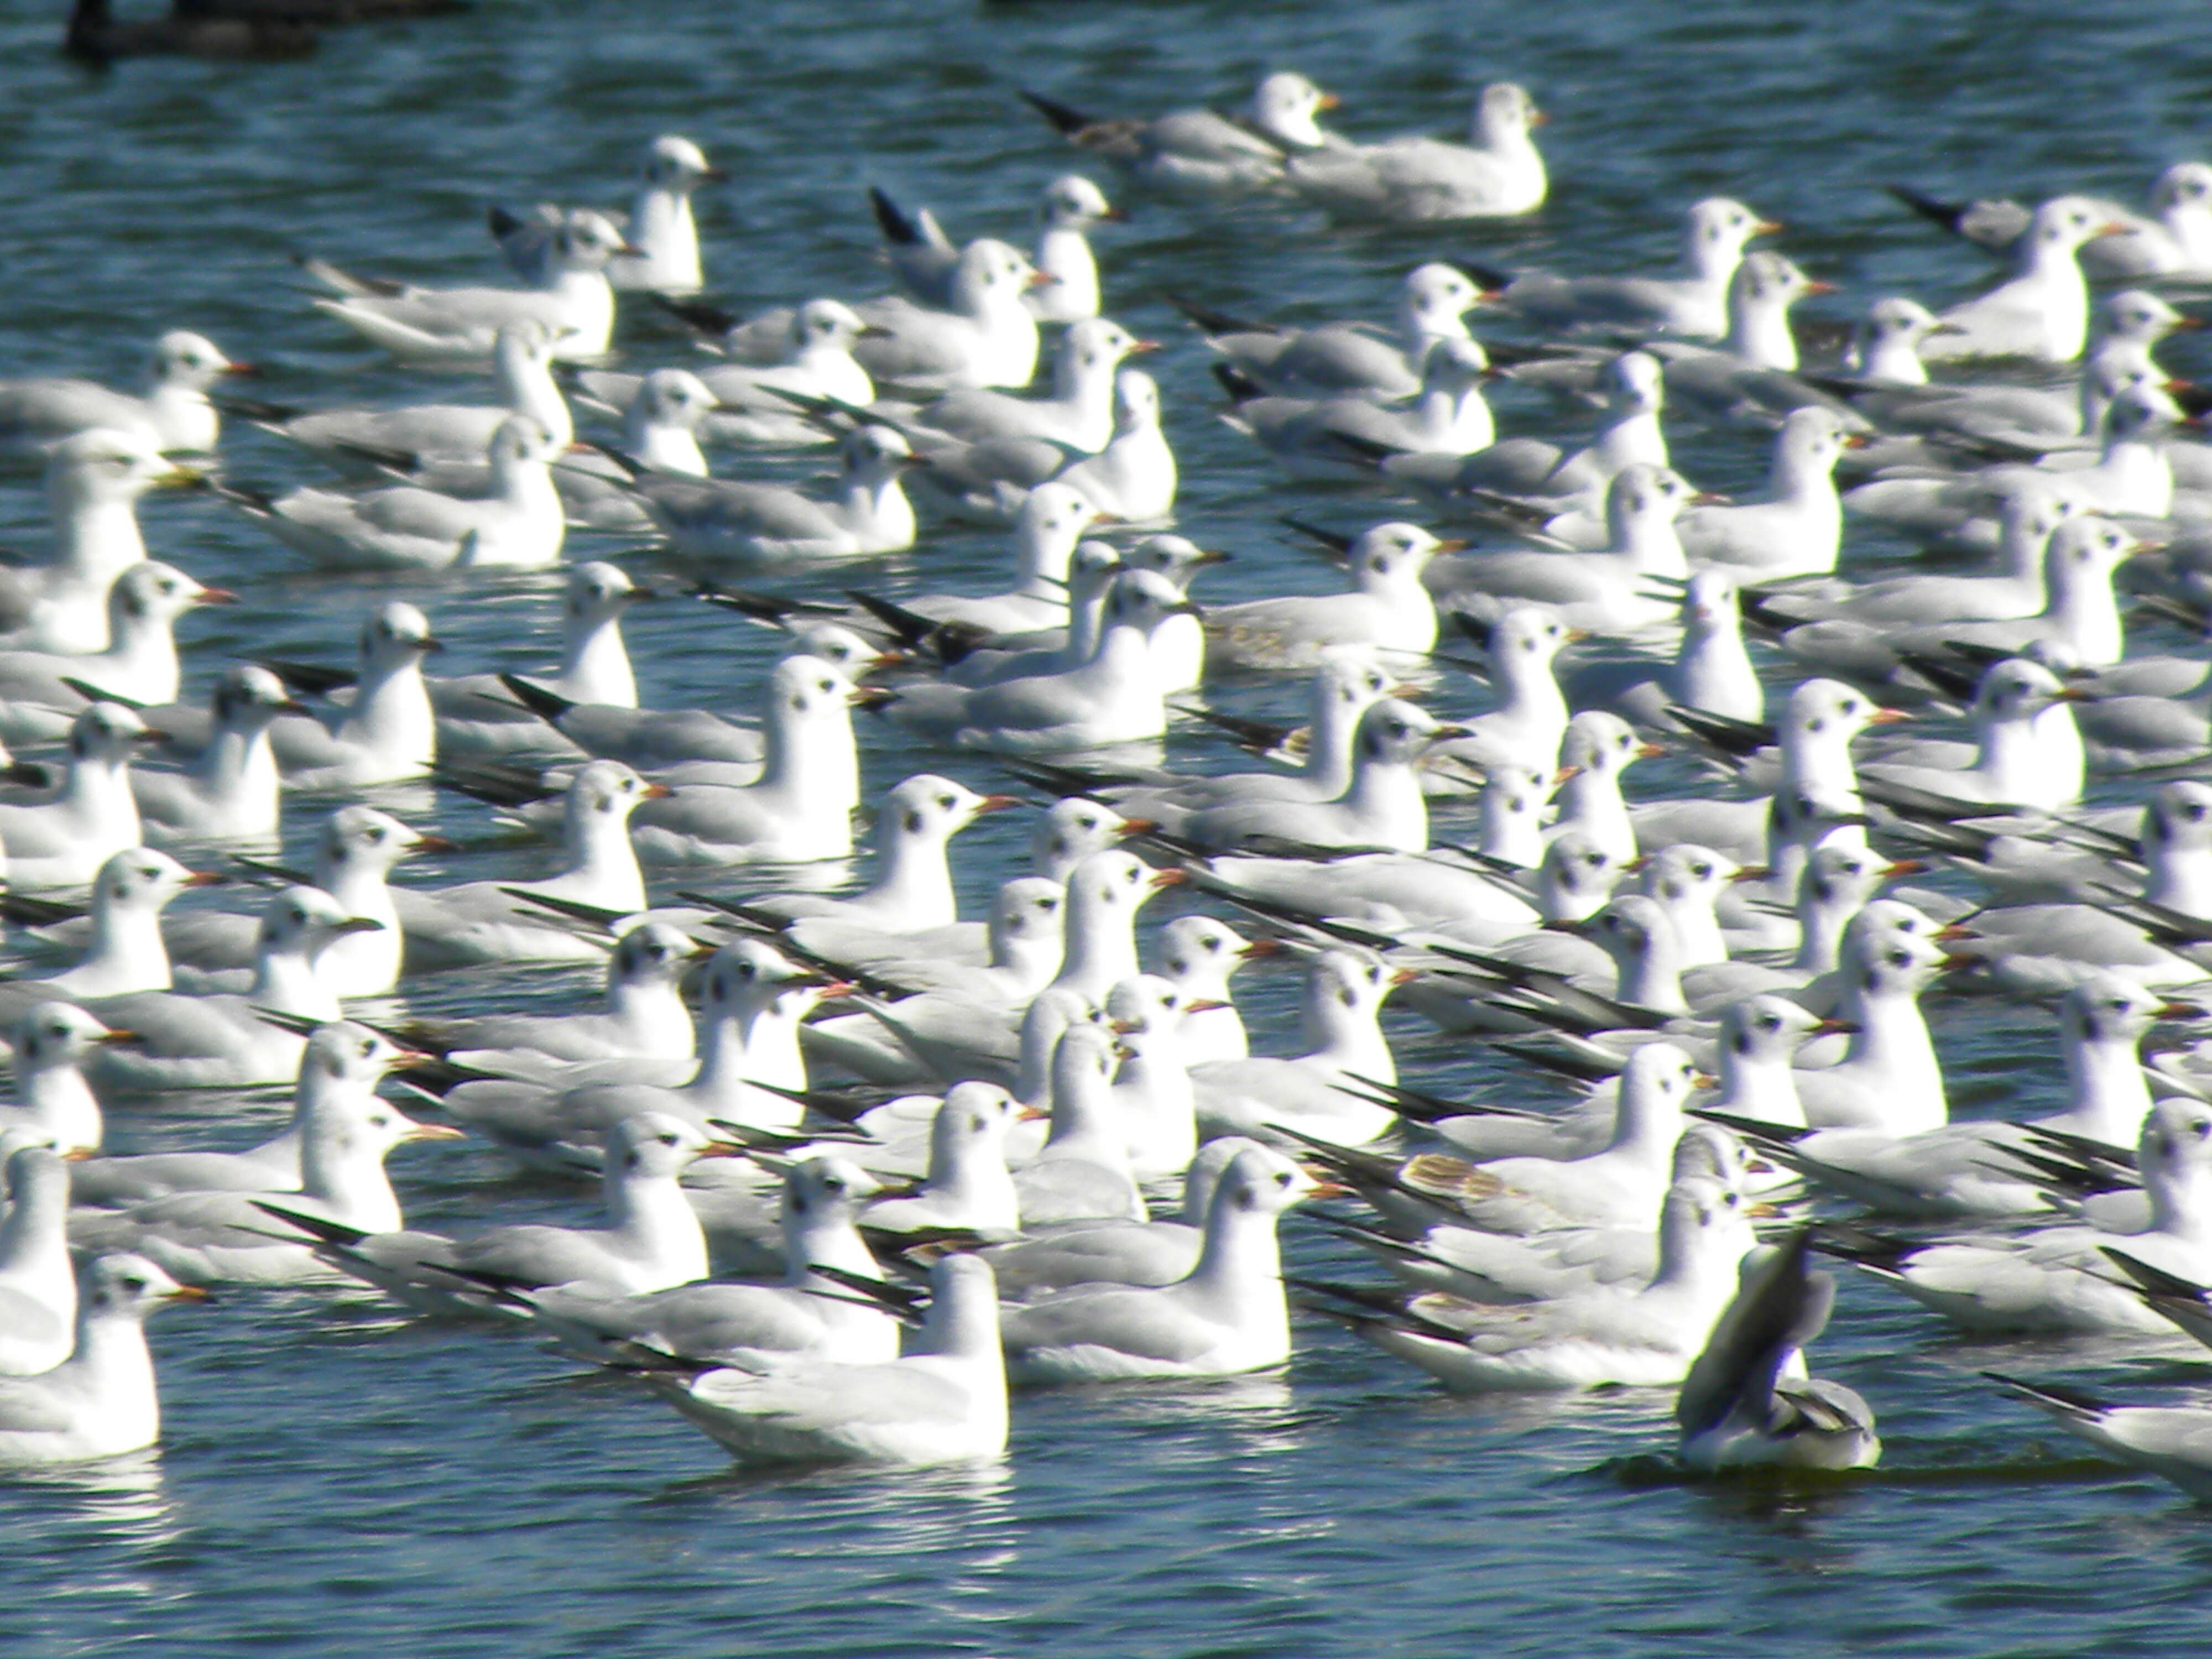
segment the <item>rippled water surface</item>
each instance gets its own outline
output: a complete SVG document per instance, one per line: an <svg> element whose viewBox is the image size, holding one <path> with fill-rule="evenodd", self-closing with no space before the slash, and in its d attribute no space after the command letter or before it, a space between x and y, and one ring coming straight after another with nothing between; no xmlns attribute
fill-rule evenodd
<svg viewBox="0 0 2212 1659"><path fill-rule="evenodd" d="M1855 1281L1821 1349L1822 1367L1875 1402L1889 1449L1880 1473L1815 1487L1684 1486L1666 1475L1668 1399L1639 1394L1488 1407L1457 1401L1330 1328L1304 1328L1287 1373L1222 1388L1050 1392L1018 1400L1011 1457L985 1473L748 1478L659 1405L494 1332L405 1322L370 1298L240 1292L155 1329L169 1429L159 1454L68 1474L0 1480L0 1650L13 1656L768 1654L1056 1656L1820 1653L2177 1656L2212 1640L2212 1524L2166 1487L2087 1461L1976 1379L1980 1366L2085 1373L2134 1388L2190 1381L2187 1351L1971 1346ZM1106 112L1238 100L1265 70L1297 66L1342 94L1353 135L1458 129L1474 84L1510 74L1551 110L1552 204L1510 231L1334 234L1297 210L1149 204L1105 242L1109 308L1158 337L1190 534L1237 552L1211 597L1328 585L1273 521L1286 507L1356 526L1372 506L1285 486L1212 417L1205 354L1158 296L1309 319L1383 312L1397 272L1427 256L1603 270L1670 258L1681 204L1723 189L1791 223L1785 247L1854 309L1881 291L1955 297L1986 269L1893 209L1875 186L2088 188L2131 199L2166 161L2203 153L2212 43L2202 4L1652 5L930 3L481 3L465 18L332 37L315 61L259 69L145 62L92 76L50 53L59 5L0 4L0 370L130 374L154 332L187 325L270 368L271 397L395 398L419 389L308 310L286 256L296 249L434 283L490 279L486 204L621 199L644 139L682 131L738 175L702 208L715 288L736 307L874 290L866 184L935 205L957 233L1020 229L1036 186L1071 159L1012 97L1024 82ZM300 574L274 545L207 498L148 504L153 549L247 600L186 621L196 687L240 649L342 660L374 586ZM2047 1014L1950 1002L1934 1010L1960 1108L2014 1112L2062 1088ZM641 610L631 635L650 697L747 707L771 639L678 604ZM416 588L460 669L544 667L551 579ZM410 1213L430 1226L577 1212L580 1194L507 1177L485 1157L430 1147L394 1159ZM119 1148L251 1139L284 1104L259 1096L118 1113ZM1408 1074L1429 1086L1535 1100L1545 1087L1394 1015ZM481 808L424 795L412 812L473 846L413 879L537 872L543 850L496 844ZM587 994L584 975L538 972L410 986L418 1009L557 1005ZM998 538L951 530L867 579L890 588L988 582ZM1701 484L1741 488L1765 470L1757 439L1683 428L1677 459ZM1025 830L993 822L958 849L972 899ZM235 477L284 483L311 470L245 433L228 446ZM43 546L36 489L0 484L0 541ZM635 362L681 362L682 341L638 308L620 337ZM1258 1047L1285 1051L1289 986L1252 987ZM1559 411L1509 391L1498 400L1509 428L1553 431ZM1230 684L1224 703L1289 711L1303 694L1287 684ZM921 763L868 733L872 787ZM1228 751L1178 731L1176 757L1218 765ZM1326 1263L1331 1251L1294 1218L1293 1260ZM850 571L790 584L833 593ZM931 758L974 782L988 765ZM1439 706L1480 707L1463 681Z"/></svg>

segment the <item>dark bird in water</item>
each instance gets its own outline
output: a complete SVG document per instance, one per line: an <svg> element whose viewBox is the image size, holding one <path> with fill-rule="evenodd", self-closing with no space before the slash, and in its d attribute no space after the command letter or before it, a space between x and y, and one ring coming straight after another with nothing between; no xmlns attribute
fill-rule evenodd
<svg viewBox="0 0 2212 1659"><path fill-rule="evenodd" d="M170 55L241 60L276 60L301 57L314 52L319 40L313 27L290 15L239 16L202 15L180 4L167 16L122 21L114 17L108 0L76 0L64 37L64 51L87 63L105 64L126 57Z"/></svg>

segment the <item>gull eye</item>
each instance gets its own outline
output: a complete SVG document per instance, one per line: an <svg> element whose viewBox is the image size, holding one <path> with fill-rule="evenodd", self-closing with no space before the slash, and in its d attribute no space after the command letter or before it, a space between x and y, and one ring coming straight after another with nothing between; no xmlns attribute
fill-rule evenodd
<svg viewBox="0 0 2212 1659"><path fill-rule="evenodd" d="M1900 969L1908 967L1912 960L1909 954L1900 951L1888 953L1887 960L1891 965Z"/></svg>
<svg viewBox="0 0 2212 1659"><path fill-rule="evenodd" d="M678 1137L672 1133L664 1132L656 1138L660 1144L672 1148L679 1145Z"/></svg>
<svg viewBox="0 0 2212 1659"><path fill-rule="evenodd" d="M373 844L380 844L386 839L388 832L380 826L373 826L365 831L364 839Z"/></svg>
<svg viewBox="0 0 2212 1659"><path fill-rule="evenodd" d="M125 1291L135 1294L144 1291L148 1286L145 1279L137 1275L131 1275L125 1277L119 1281L121 1287Z"/></svg>
<svg viewBox="0 0 2212 1659"><path fill-rule="evenodd" d="M372 1057L375 1051L375 1038L365 1038L357 1046L357 1052L364 1058Z"/></svg>

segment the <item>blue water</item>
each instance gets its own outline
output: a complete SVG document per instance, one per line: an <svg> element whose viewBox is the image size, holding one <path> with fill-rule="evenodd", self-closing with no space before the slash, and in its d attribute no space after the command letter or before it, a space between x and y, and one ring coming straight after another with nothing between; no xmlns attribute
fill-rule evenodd
<svg viewBox="0 0 2212 1659"><path fill-rule="evenodd" d="M1304 1328L1286 1373L1215 1388L1060 1390L1018 1399L1010 1457L986 1472L744 1476L657 1403L495 1333L403 1321L370 1297L240 1292L155 1328L168 1431L158 1453L62 1475L0 1479L0 1651L11 1656L947 1655L1099 1656L1547 1654L2182 1655L2212 1641L2212 1524L2166 1487L2090 1461L1975 1378L1984 1364L2162 1389L2201 1374L2181 1346L1973 1346L1854 1281L1820 1357L1878 1408L1889 1451L1880 1473L1812 1486L1686 1486L1668 1477L1663 1395L1468 1404L1327 1328ZM1843 289L1837 317L1887 291L1954 298L1986 270L1889 204L1877 185L2094 190L2131 199L2166 161L2202 153L2212 39L2195 3L1833 6L1183 3L552 4L483 0L468 17L332 36L314 61L258 69L150 61L90 76L52 53L60 5L0 4L0 370L130 376L153 333L187 325L269 367L269 396L347 402L421 393L307 309L286 256L296 249L431 283L496 279L479 222L489 202L620 200L644 139L682 131L738 176L702 208L715 286L737 307L874 289L866 183L937 207L958 234L1021 228L1037 185L1073 159L1012 98L1024 82L1106 112L1238 100L1265 70L1297 66L1343 95L1352 133L1458 130L1474 83L1510 75L1552 112L1553 204L1528 225L1483 231L1333 232L1291 208L1155 204L1104 240L1110 308L1158 338L1190 534L1238 555L1204 595L1328 586L1273 522L1291 507L1353 526L1378 510L1359 499L1285 486L1212 418L1206 356L1158 295L1307 319L1384 311L1397 272L1429 256L1605 270L1671 258L1679 207L1723 190L1791 224L1786 251ZM313 577L214 501L164 498L144 512L153 550L247 600L186 621L196 687L240 649L342 660L366 605L394 591L428 607L458 669L544 667L547 578L462 589ZM1932 1007L1960 1109L2020 1111L2060 1089L2048 1012L1952 1001ZM649 697L746 708L773 641L718 615L678 604L641 610L631 634ZM410 1216L432 1227L579 1212L580 1192L513 1179L483 1155L428 1147L393 1160ZM118 1148L252 1139L284 1106L267 1093L118 1113ZM1548 1088L1395 1015L1405 1069L1426 1087L1530 1102ZM541 850L495 844L481 809L425 793L413 816L475 846L410 877L438 881L540 869ZM589 994L585 975L514 973L410 986L416 1009L556 1006ZM989 580L996 538L933 531L914 556L867 574L890 592ZM1682 428L1677 459L1701 484L1738 489L1764 472L1756 440ZM313 471L270 441L240 432L226 446L234 477L283 484ZM990 822L960 848L971 898L983 891L1025 826ZM931 763L980 785L988 764L902 751L866 733L873 786ZM1290 1043L1288 981L1261 978L1249 992L1261 1048ZM0 542L42 546L36 489L0 485ZM635 362L681 362L681 341L639 307L621 336ZM1298 688L1255 682L1221 688L1224 705L1290 712ZM1498 400L1509 428L1555 434L1559 411L1509 391ZM1298 1265L1346 1266L1296 1217L1287 1231ZM1226 761L1204 733L1177 732L1177 759ZM1899 550L1865 539L1848 556L1869 568ZM850 571L787 584L833 593ZM1639 787L1686 783L1661 763ZM1480 707L1463 683L1440 706Z"/></svg>

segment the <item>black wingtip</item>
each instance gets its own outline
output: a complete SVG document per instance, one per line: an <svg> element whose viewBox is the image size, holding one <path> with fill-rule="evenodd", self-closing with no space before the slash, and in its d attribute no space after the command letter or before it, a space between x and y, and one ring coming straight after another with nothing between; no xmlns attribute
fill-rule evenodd
<svg viewBox="0 0 2212 1659"><path fill-rule="evenodd" d="M657 307L701 332L716 336L723 335L737 325L738 320L732 313L706 302L677 298L654 290L647 296Z"/></svg>
<svg viewBox="0 0 2212 1659"><path fill-rule="evenodd" d="M1291 529L1310 538L1339 555L1348 555L1354 544L1355 538L1348 534L1327 529L1310 521L1291 515L1279 515L1278 521Z"/></svg>
<svg viewBox="0 0 2212 1659"><path fill-rule="evenodd" d="M498 677L501 684L525 708L549 724L554 725L579 705L574 701L560 696L520 676L502 672Z"/></svg>
<svg viewBox="0 0 2212 1659"><path fill-rule="evenodd" d="M1018 96L1063 136L1071 137L1097 124L1092 118L1069 106L1026 89L1018 89Z"/></svg>
<svg viewBox="0 0 2212 1659"><path fill-rule="evenodd" d="M1954 234L1962 234L1962 226L1967 209L1964 204L1948 203L1925 194L1909 186L1891 183L1882 186L1887 194L1914 212Z"/></svg>
<svg viewBox="0 0 2212 1659"><path fill-rule="evenodd" d="M1170 294L1162 296L1168 304L1210 337L1240 333L1273 334L1280 332L1273 325L1249 319L1200 305L1180 295Z"/></svg>
<svg viewBox="0 0 2212 1659"><path fill-rule="evenodd" d="M1230 363L1217 361L1210 366L1213 374L1232 402L1240 404L1265 397L1267 393L1264 387Z"/></svg>
<svg viewBox="0 0 2212 1659"><path fill-rule="evenodd" d="M870 185L868 195L878 225L886 240L899 246L913 246L925 240L917 224L879 187Z"/></svg>
<svg viewBox="0 0 2212 1659"><path fill-rule="evenodd" d="M2112 1409L2111 1403L2085 1391L2051 1383L2035 1383L1993 1370L1984 1370L1979 1374L2020 1396L2031 1401L2055 1406L2073 1413L2097 1415Z"/></svg>

